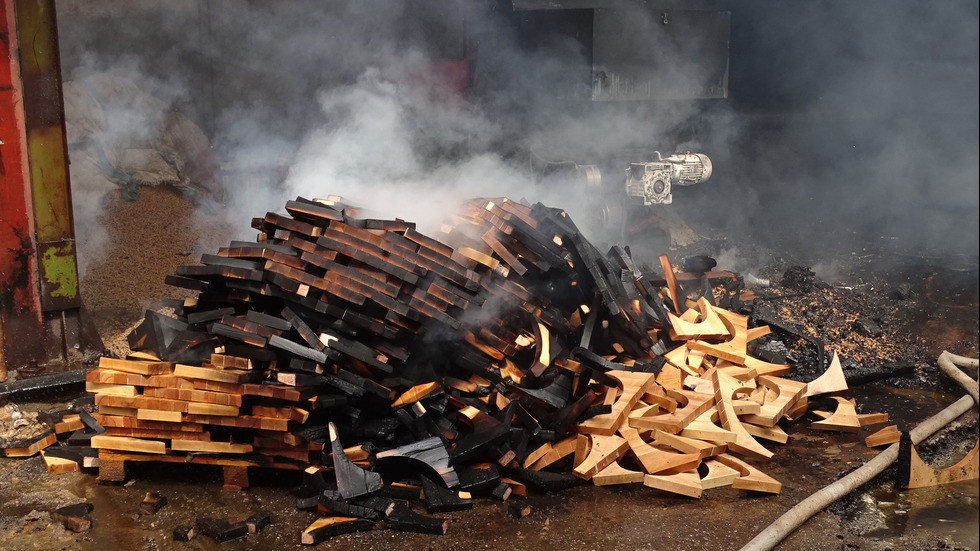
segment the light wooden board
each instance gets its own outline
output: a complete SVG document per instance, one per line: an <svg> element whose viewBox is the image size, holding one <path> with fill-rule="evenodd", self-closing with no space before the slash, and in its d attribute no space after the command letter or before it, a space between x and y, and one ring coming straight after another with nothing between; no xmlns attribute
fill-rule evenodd
<svg viewBox="0 0 980 551"><path fill-rule="evenodd" d="M164 442L153 440L147 440L129 437L108 436L103 434L91 437L91 448L104 449L152 454L166 454L166 446Z"/></svg>

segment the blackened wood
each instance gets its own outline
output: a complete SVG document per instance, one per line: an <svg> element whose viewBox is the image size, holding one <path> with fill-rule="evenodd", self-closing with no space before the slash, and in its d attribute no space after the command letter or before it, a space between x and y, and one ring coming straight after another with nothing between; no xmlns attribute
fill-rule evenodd
<svg viewBox="0 0 980 551"><path fill-rule="evenodd" d="M530 437L530 431L523 428L511 427L510 430L509 441L511 449L513 450L515 455L514 460L522 464L526 458L529 452L528 448Z"/></svg>
<svg viewBox="0 0 980 551"><path fill-rule="evenodd" d="M99 432L87 428L85 429L81 429L74 432L70 435L67 441L69 446L90 447L91 438L99 434Z"/></svg>
<svg viewBox="0 0 980 551"><path fill-rule="evenodd" d="M314 361L300 358L291 358L288 364L288 369L292 371L302 372L312 374L322 374L324 371L324 366L322 363L318 363Z"/></svg>
<svg viewBox="0 0 980 551"><path fill-rule="evenodd" d="M322 384L326 384L326 380L324 376L315 374L307 373L279 372L275 375L277 381L286 385L295 387L318 386Z"/></svg>
<svg viewBox="0 0 980 551"><path fill-rule="evenodd" d="M209 282L202 280L193 278L174 275L166 275L164 279L165 284L174 287L202 292L207 291L209 287Z"/></svg>
<svg viewBox="0 0 980 551"><path fill-rule="evenodd" d="M459 487L460 490L472 493L477 493L491 490L499 484L501 479L499 469L492 465L487 468L461 468L456 470L460 482Z"/></svg>
<svg viewBox="0 0 980 551"><path fill-rule="evenodd" d="M460 498L457 492L443 487L437 484L427 477L422 477L422 485L427 511L431 513L443 513L467 510L472 509L473 505L472 500Z"/></svg>
<svg viewBox="0 0 980 551"><path fill-rule="evenodd" d="M533 389L518 385L510 381L505 381L508 387L512 388L518 392L539 400L554 408L562 408L566 406L571 395L571 390L573 375L563 371L554 382L545 388L537 389Z"/></svg>
<svg viewBox="0 0 980 551"><path fill-rule="evenodd" d="M249 310L246 314L246 320L261 324L280 331L287 331L293 327L288 320L253 310Z"/></svg>
<svg viewBox="0 0 980 551"><path fill-rule="evenodd" d="M343 221L343 213L325 205L316 205L304 202L296 201L287 201L285 207L286 211L295 218L302 219L318 225L325 225L332 221Z"/></svg>
<svg viewBox="0 0 980 551"><path fill-rule="evenodd" d="M381 398L388 400L394 399L395 392L392 390L368 378L362 377L344 369L338 369L336 373L337 377L350 383L356 385Z"/></svg>
<svg viewBox="0 0 980 551"><path fill-rule="evenodd" d="M271 362L277 359L276 353L272 350L257 347L249 344L237 342L229 342L225 344L225 354L247 358L254 361L261 362Z"/></svg>
<svg viewBox="0 0 980 551"><path fill-rule="evenodd" d="M413 512L407 505L401 504L395 507L384 522L384 528L417 533L439 535L444 535L448 529L449 520L437 517L432 517Z"/></svg>
<svg viewBox="0 0 980 551"><path fill-rule="evenodd" d="M254 242L231 240L228 247L230 249L237 249L258 248L267 249L286 255L296 255L296 250L284 243L277 243L273 241Z"/></svg>
<svg viewBox="0 0 980 551"><path fill-rule="evenodd" d="M316 425L308 424L292 431L292 434L307 441L325 441L329 439L329 425Z"/></svg>
<svg viewBox="0 0 980 551"><path fill-rule="evenodd" d="M312 409L324 409L337 407L345 405L348 403L348 397L342 395L332 394L319 394L312 403Z"/></svg>
<svg viewBox="0 0 980 551"><path fill-rule="evenodd" d="M70 460L83 465L85 458L98 458L98 450L93 448L80 446L53 446L46 448L44 454L47 456Z"/></svg>
<svg viewBox="0 0 980 551"><path fill-rule="evenodd" d="M319 505L323 508L339 516L361 518L373 521L381 520L382 516L380 512L374 509L360 505L348 502L341 497L337 491L335 496L333 492L326 491L321 494L319 501Z"/></svg>
<svg viewBox="0 0 980 551"><path fill-rule="evenodd" d="M159 358L163 358L168 347L179 333L188 329L187 323L151 310L145 310L143 321L127 336L128 344L132 350L150 352Z"/></svg>
<svg viewBox="0 0 980 551"><path fill-rule="evenodd" d="M202 254L200 262L204 265L229 267L250 270L261 270L264 262L235 258L225 257L209 254Z"/></svg>
<svg viewBox="0 0 980 551"><path fill-rule="evenodd" d="M180 526L173 529L172 534L174 541L187 542L191 541L196 535L195 527L191 526Z"/></svg>
<svg viewBox="0 0 980 551"><path fill-rule="evenodd" d="M361 387L340 378L333 374L325 373L322 376L325 383L343 392L352 396L358 397L362 396L366 393L365 389Z"/></svg>
<svg viewBox="0 0 980 551"><path fill-rule="evenodd" d="M450 456L442 440L438 437L434 436L389 450L378 452L375 457L379 468L392 469L411 472L415 474L424 474L428 473L440 479L447 488L453 488L459 485L459 479L454 469L450 464Z"/></svg>
<svg viewBox="0 0 980 551"><path fill-rule="evenodd" d="M548 491L561 491L578 485L582 480L570 473L558 473L546 471L536 471L525 469L520 467L516 467L508 470L511 477L519 482L538 489Z"/></svg>
<svg viewBox="0 0 980 551"><path fill-rule="evenodd" d="M203 331L188 329L177 334L159 357L164 361L168 361L193 364L199 364L208 360L219 343L214 337Z"/></svg>
<svg viewBox="0 0 980 551"><path fill-rule="evenodd" d="M379 492L380 495L395 500L416 500L421 499L421 486L411 484L395 482L397 483L386 484L383 489Z"/></svg>
<svg viewBox="0 0 980 551"><path fill-rule="evenodd" d="M248 528L249 533L254 533L261 532L263 529L271 524L271 513L267 511L260 511L252 515L245 520L245 523Z"/></svg>
<svg viewBox="0 0 980 551"><path fill-rule="evenodd" d="M238 522L232 523L229 519L217 518L198 518L195 522L195 526L199 532L210 537L219 543L223 543L248 535L248 527L245 522Z"/></svg>
<svg viewBox="0 0 980 551"><path fill-rule="evenodd" d="M320 340L317 335L302 318L291 309L287 307L282 310L281 314L296 331L307 344L317 350L322 350L325 346Z"/></svg>
<svg viewBox="0 0 980 551"><path fill-rule="evenodd" d="M364 227L367 229L374 229L400 232L404 232L410 229L414 230L416 227L416 223L402 220L389 220L363 219Z"/></svg>
<svg viewBox="0 0 980 551"><path fill-rule="evenodd" d="M428 428L422 420L408 412L405 408L397 408L393 413L406 430L416 439L423 439L431 436L428 432Z"/></svg>
<svg viewBox="0 0 980 551"><path fill-rule="evenodd" d="M385 259L380 251L373 254L356 247L335 239L336 235L332 233L330 237L319 237L316 242L320 247L336 251L348 257L385 272L411 285L417 284L420 275L412 273L411 267L392 263Z"/></svg>
<svg viewBox="0 0 980 551"><path fill-rule="evenodd" d="M317 225L290 218L277 213L266 213L263 227L270 225L292 232L299 233L312 238L319 236L322 232L322 228Z"/></svg>
<svg viewBox="0 0 980 551"><path fill-rule="evenodd" d="M290 353L310 360L319 363L323 363L327 361L327 355L323 352L301 345L283 337L273 335L268 338L268 345L286 351Z"/></svg>
<svg viewBox="0 0 980 551"><path fill-rule="evenodd" d="M329 340L328 347L367 364L386 373L393 373L393 367L377 359L377 352L372 350L365 345L359 342L340 337Z"/></svg>
<svg viewBox="0 0 980 551"><path fill-rule="evenodd" d="M584 418L587 410L592 406L596 399L596 395L592 390L588 390L586 393L570 404L562 408L555 410L550 417L548 424L558 435L563 436L570 433L573 429L575 424Z"/></svg>
<svg viewBox="0 0 980 551"><path fill-rule="evenodd" d="M492 495L505 502L510 496L513 490L509 485L501 481L492 491Z"/></svg>
<svg viewBox="0 0 980 551"><path fill-rule="evenodd" d="M316 521L304 530L301 537L301 543L305 545L316 545L334 536L350 533L371 530L376 522L367 519L350 517L322 517Z"/></svg>
<svg viewBox="0 0 980 551"><path fill-rule="evenodd" d="M89 514L95 508L92 504L83 502L59 508L51 513L52 520L62 523L66 529L75 532L84 532L90 529L92 524Z"/></svg>
<svg viewBox="0 0 980 551"><path fill-rule="evenodd" d="M176 272L177 276L196 278L208 278L212 279L221 278L227 278L240 279L250 281L263 281L264 271L224 266L186 265L176 267Z"/></svg>
<svg viewBox="0 0 980 551"><path fill-rule="evenodd" d="M98 422L93 416L83 409L79 409L78 413L79 417L83 424L91 430L98 434L105 432L105 427L102 427Z"/></svg>
<svg viewBox="0 0 980 551"><path fill-rule="evenodd" d="M353 499L351 503L372 509L378 512L382 517L386 517L399 503L407 503L408 498L396 498L386 495L371 494L373 495L364 496ZM418 499L420 490L415 486L416 492L415 499ZM384 492L391 487L386 485L379 494Z"/></svg>
<svg viewBox="0 0 980 551"><path fill-rule="evenodd" d="M208 331L212 334L232 339L243 342L247 344L263 348L267 345L267 338L251 333L220 323L213 323L208 326Z"/></svg>
<svg viewBox="0 0 980 551"><path fill-rule="evenodd" d="M158 512L161 508L167 504L167 497L156 492L147 492L143 500L139 506L138 513L141 515L152 515Z"/></svg>
<svg viewBox="0 0 980 551"><path fill-rule="evenodd" d="M506 440L509 434L509 427L485 414L480 414L473 420L474 424L472 432L455 443L450 453L450 464L462 464L486 451L491 447Z"/></svg>
<svg viewBox="0 0 980 551"><path fill-rule="evenodd" d="M524 500L518 500L509 503L506 509L508 517L515 518L522 518L528 516L531 512L531 508Z"/></svg>
<svg viewBox="0 0 980 551"><path fill-rule="evenodd" d="M334 468L338 489L343 497L347 499L371 493L382 488L382 480L380 474L373 472L367 471L353 464L344 452L338 436L336 427L333 423L329 423L328 428L331 447L334 459Z"/></svg>

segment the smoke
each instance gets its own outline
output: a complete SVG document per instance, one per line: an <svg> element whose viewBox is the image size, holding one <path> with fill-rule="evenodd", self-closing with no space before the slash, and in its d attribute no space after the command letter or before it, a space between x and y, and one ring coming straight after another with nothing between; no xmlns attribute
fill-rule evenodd
<svg viewBox="0 0 980 551"><path fill-rule="evenodd" d="M900 255L955 254L977 255L978 101L978 9L976 3L860 2L819 1L780 3L751 2L733 11L731 100L720 111L706 114L711 130L705 133L716 167L715 197L698 197L711 204L728 206L724 220L733 229L817 259L873 249Z"/></svg>
<svg viewBox="0 0 980 551"><path fill-rule="evenodd" d="M58 4L64 78L81 80L111 70L122 74L166 109L183 111L208 134L223 173L224 201L219 212L248 237L248 218L279 208L287 199L337 194L376 217L402 217L433 234L462 198L507 196L564 208L592 240L617 241L596 219L597 202L563 177L540 180L544 160L602 165L604 182L615 189L627 161L651 160L652 151L701 150L714 160L714 177L705 184L675 191L673 208L689 219L819 258L884 244L910 254L921 248L977 255L977 5L962 0L943 3L823 0L776 3L754 0L731 6L729 98L716 100L593 101L593 15L589 9L513 13L509 3L358 2L207 0L178 3L61 0ZM711 74L706 42L686 44L661 43L654 73L671 93L707 85L689 75ZM630 24L638 37L655 34L663 14L646 12ZM119 115L118 135L126 135L146 123ZM705 54L702 67L687 53Z"/></svg>

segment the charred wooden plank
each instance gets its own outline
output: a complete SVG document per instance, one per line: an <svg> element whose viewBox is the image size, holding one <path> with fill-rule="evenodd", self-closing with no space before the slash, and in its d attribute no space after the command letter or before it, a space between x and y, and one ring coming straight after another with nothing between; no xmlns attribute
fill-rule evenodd
<svg viewBox="0 0 980 551"><path fill-rule="evenodd" d="M319 497L319 505L326 510L336 514L337 516L363 518L373 521L379 521L382 517L382 513L375 509L347 501L341 496L339 492L331 490L324 490Z"/></svg>
<svg viewBox="0 0 980 551"><path fill-rule="evenodd" d="M384 522L384 528L425 534L444 535L448 529L449 520L438 517L432 517L416 513L410 509L407 505L398 504L391 512Z"/></svg>
<svg viewBox="0 0 980 551"><path fill-rule="evenodd" d="M244 521L248 529L248 533L254 533L261 532L266 527L271 524L271 513L267 511L261 511L251 515Z"/></svg>
<svg viewBox="0 0 980 551"><path fill-rule="evenodd" d="M143 500L140 504L138 510L138 514L143 515L152 515L158 512L161 508L167 504L167 498L162 494L155 492L147 492Z"/></svg>
<svg viewBox="0 0 980 551"><path fill-rule="evenodd" d="M547 491L561 491L578 485L582 480L569 473L559 473L540 470L536 471L519 467L508 469L514 479L529 486Z"/></svg>
<svg viewBox="0 0 980 551"><path fill-rule="evenodd" d="M197 518L195 524L197 531L212 538L218 543L222 543L243 537L249 534L246 522L233 522L228 519L222 518Z"/></svg>
<svg viewBox="0 0 980 551"><path fill-rule="evenodd" d="M286 202L285 210L295 218L304 220L312 223L316 225L325 225L332 221L342 221L344 218L343 213L326 205L314 204L310 202L305 202L292 200Z"/></svg>
<svg viewBox="0 0 980 551"><path fill-rule="evenodd" d="M322 351L326 346L322 343L317 335L309 325L295 312L291 308L287 307L280 312L285 320L300 336L308 345L317 351ZM313 360L318 361L322 362L322 360Z"/></svg>
<svg viewBox="0 0 980 551"><path fill-rule="evenodd" d="M301 345L290 340L279 336L274 335L268 338L268 345L288 352L295 355L312 361L318 363L325 363L328 359L327 354L321 351Z"/></svg>
<svg viewBox="0 0 980 551"><path fill-rule="evenodd" d="M59 508L51 513L52 520L60 522L69 530L73 532L86 532L91 528L92 522L89 515L95 507L90 503L84 502Z"/></svg>
<svg viewBox="0 0 980 551"><path fill-rule="evenodd" d="M459 479L454 469L450 464L450 456L446 449L445 445L439 437L433 436L413 443L377 453L375 457L378 467L385 469L392 468L430 474L441 479L447 488L453 488L459 485Z"/></svg>
<svg viewBox="0 0 980 551"><path fill-rule="evenodd" d="M303 531L300 542L304 545L316 545L334 536L350 533L369 530L374 527L375 522L364 518L344 517L322 517L314 522Z"/></svg>
<svg viewBox="0 0 980 551"><path fill-rule="evenodd" d="M353 464L344 452L338 436L336 426L329 422L328 426L330 443L334 459L334 468L338 489L345 500L375 492L383 486L381 476L377 473L367 471Z"/></svg>
<svg viewBox="0 0 980 551"><path fill-rule="evenodd" d="M422 485L427 511L431 513L443 513L467 510L472 509L473 503L471 499L461 497L458 493L437 484L427 477L422 477Z"/></svg>
<svg viewBox="0 0 980 551"><path fill-rule="evenodd" d="M172 536L174 541L187 542L191 541L196 535L195 527L191 526L180 526L173 529Z"/></svg>

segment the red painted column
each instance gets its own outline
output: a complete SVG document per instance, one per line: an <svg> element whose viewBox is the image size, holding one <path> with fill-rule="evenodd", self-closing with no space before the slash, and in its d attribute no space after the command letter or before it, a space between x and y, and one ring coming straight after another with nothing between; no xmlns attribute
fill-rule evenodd
<svg viewBox="0 0 980 551"><path fill-rule="evenodd" d="M38 269L28 159L22 84L20 80L20 73L14 2L10 0L0 0L0 115L0 183L0 381L6 379L8 366L26 365L30 360L43 356L43 322L38 285Z"/></svg>

